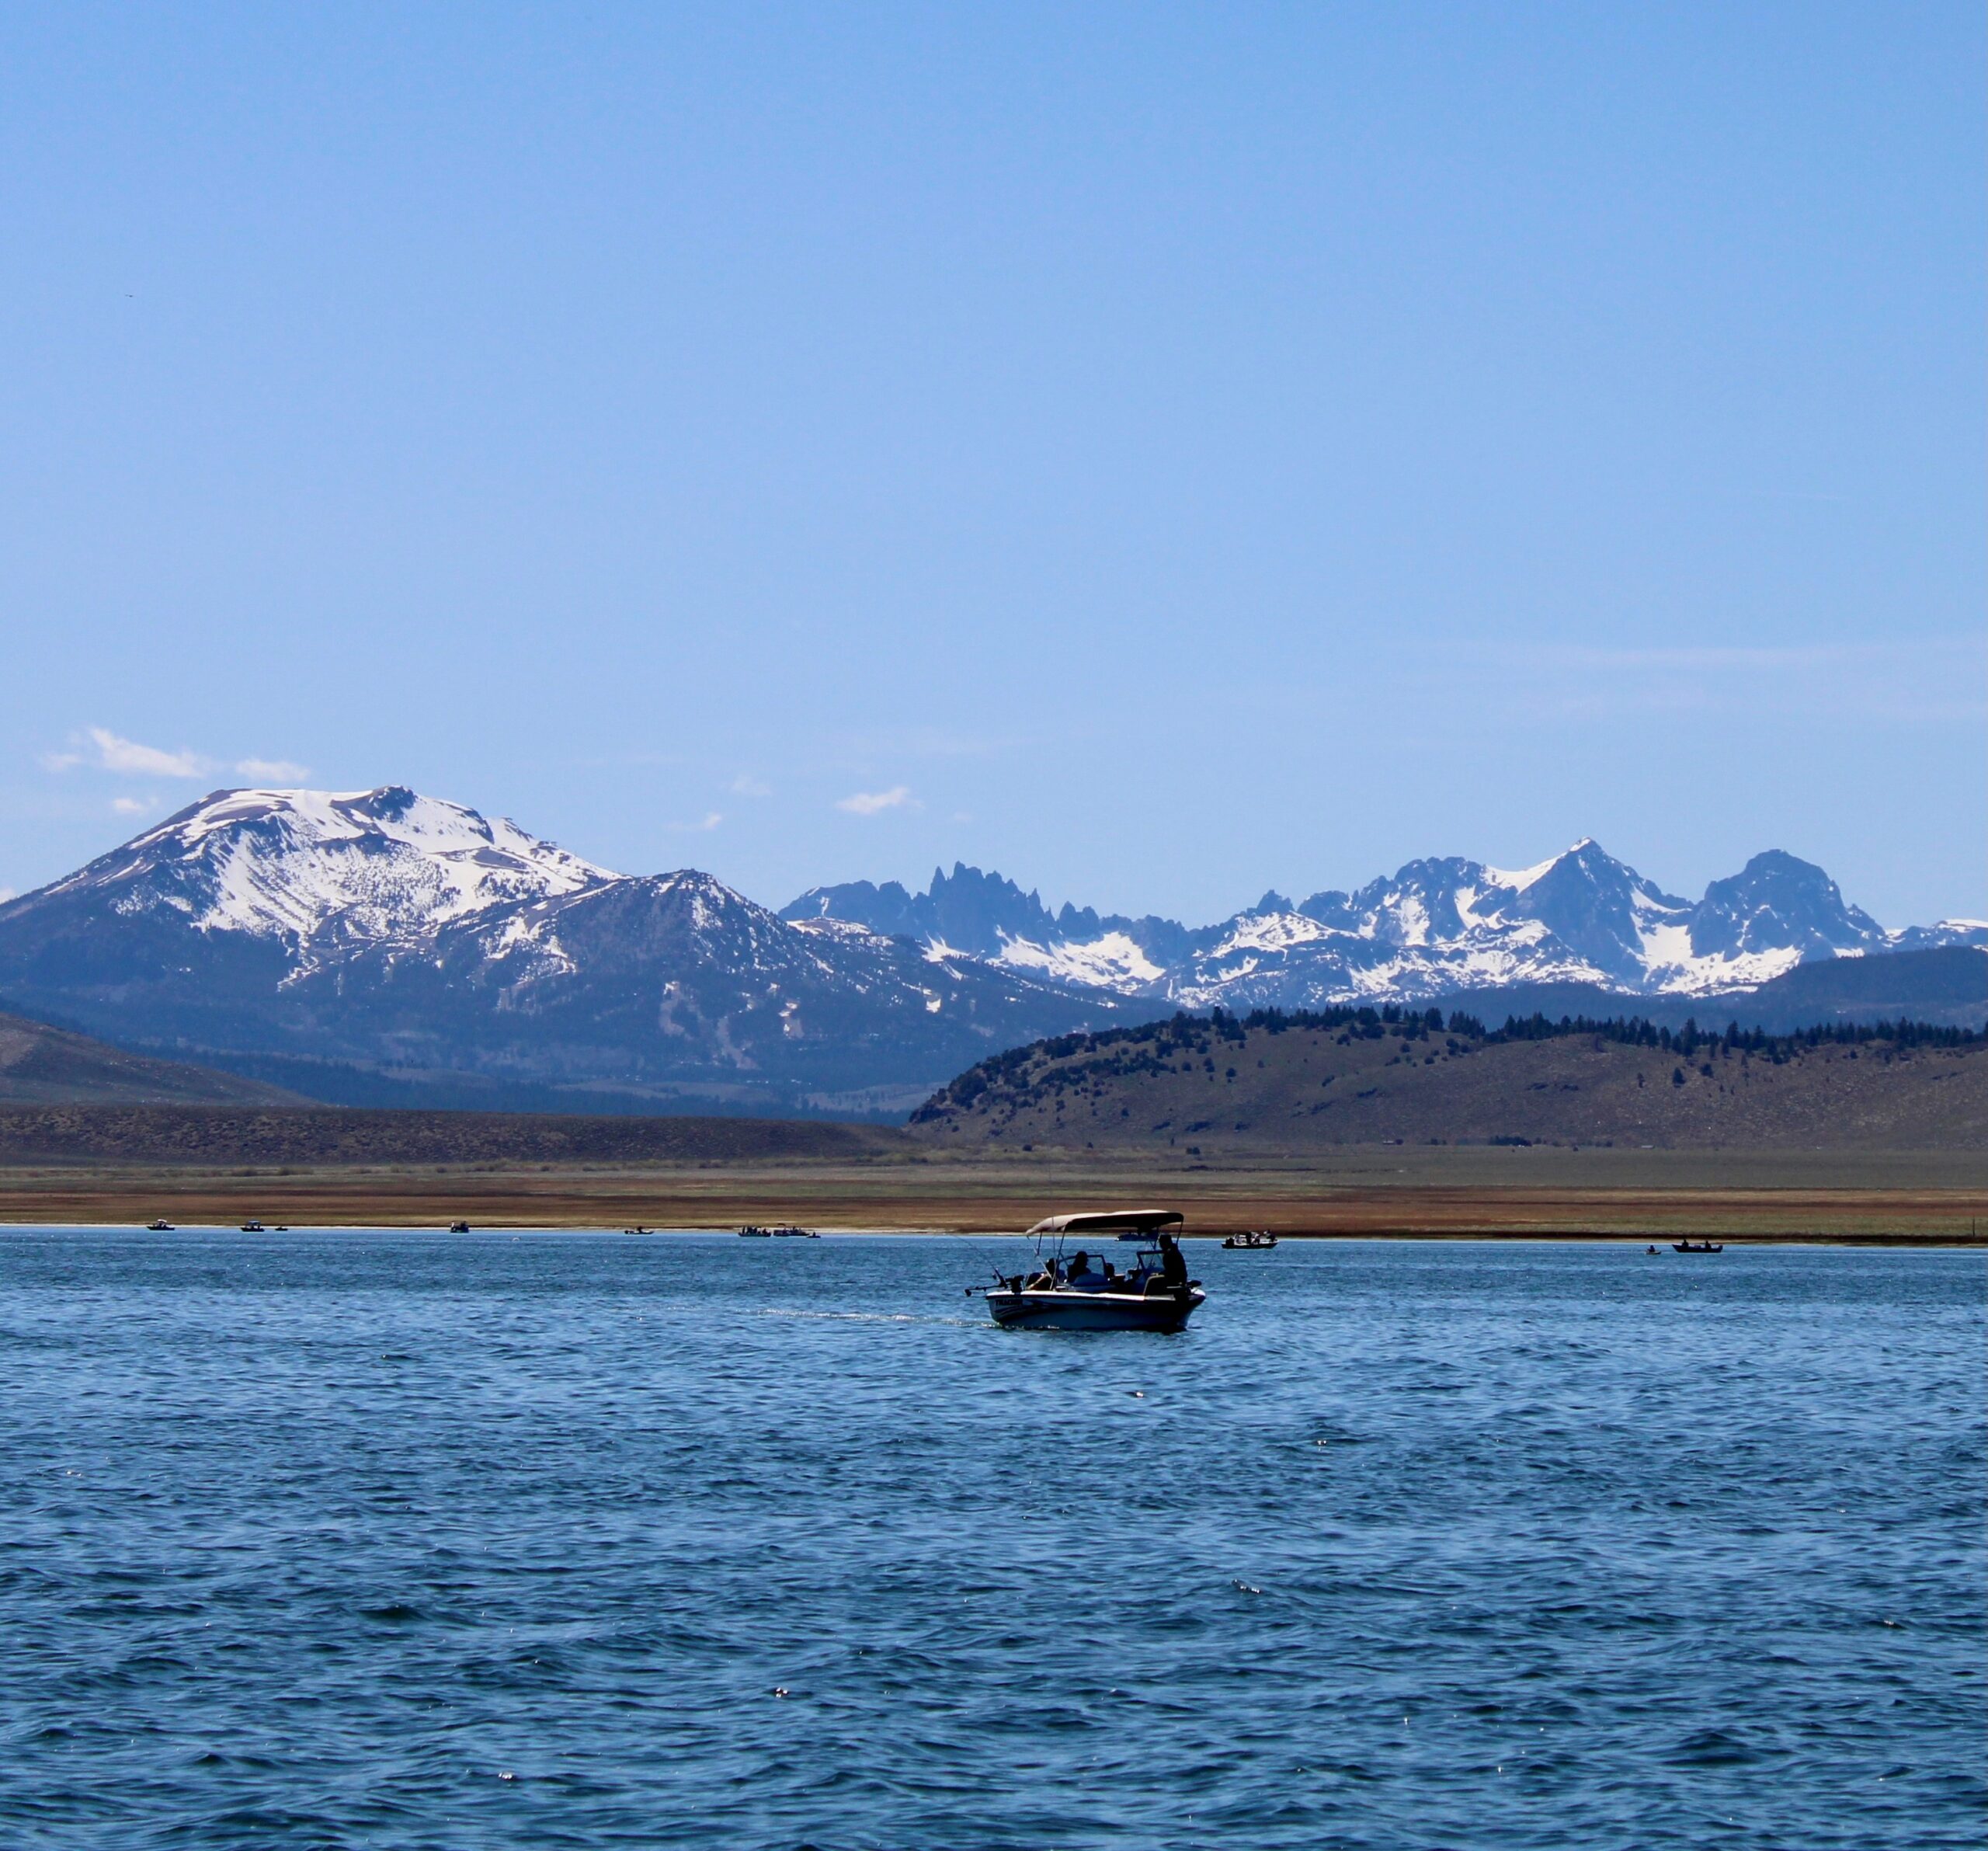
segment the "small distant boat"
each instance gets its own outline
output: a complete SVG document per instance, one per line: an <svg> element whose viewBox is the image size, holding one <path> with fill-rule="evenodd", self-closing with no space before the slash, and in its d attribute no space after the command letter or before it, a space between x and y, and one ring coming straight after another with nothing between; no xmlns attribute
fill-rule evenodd
<svg viewBox="0 0 1988 1851"><path fill-rule="evenodd" d="M1278 1244L1277 1237L1270 1230L1244 1231L1226 1237L1221 1244L1227 1250L1267 1250L1275 1248Z"/></svg>
<svg viewBox="0 0 1988 1851"><path fill-rule="evenodd" d="M773 1237L820 1239L819 1233L791 1224L776 1226L769 1231Z"/></svg>
<svg viewBox="0 0 1988 1851"><path fill-rule="evenodd" d="M738 1237L752 1238L770 1238L773 1230L766 1227L750 1224L737 1228L736 1232Z"/></svg>
<svg viewBox="0 0 1988 1851"><path fill-rule="evenodd" d="M176 1231L173 1224L162 1218L158 1218L147 1224L147 1231L158 1232Z"/></svg>
<svg viewBox="0 0 1988 1851"><path fill-rule="evenodd" d="M278 1224L270 1231L280 1232L287 1232L290 1230L287 1224Z"/></svg>
<svg viewBox="0 0 1988 1851"><path fill-rule="evenodd" d="M452 1233L467 1233L471 1231L470 1224L465 1220L455 1220L449 1225L448 1231Z"/></svg>
<svg viewBox="0 0 1988 1851"><path fill-rule="evenodd" d="M634 1226L624 1227L622 1231L626 1235L647 1235L653 1233L656 1230L645 1225L638 1224Z"/></svg>
<svg viewBox="0 0 1988 1851"><path fill-rule="evenodd" d="M259 1220L252 1220L242 1224L239 1231L247 1233L258 1233L268 1231Z"/></svg>
<svg viewBox="0 0 1988 1851"><path fill-rule="evenodd" d="M1186 1262L1170 1230L1181 1225L1184 1217L1176 1210L1125 1209L1049 1216L1027 1231L1035 1240L1038 1267L1033 1274L1004 1277L985 1295L992 1317L1002 1327L1092 1331L1173 1331L1180 1329L1206 1297L1198 1282L1187 1277ZM1129 1232L1142 1243L1130 1270L1121 1275L1108 1261L1093 1271L1088 1253L1081 1248L1065 1260L1063 1250L1072 1236L1114 1237Z"/></svg>
<svg viewBox="0 0 1988 1851"><path fill-rule="evenodd" d="M1694 1244L1688 1239L1672 1244L1673 1251L1681 1254L1718 1254L1724 1251L1724 1244L1705 1240Z"/></svg>

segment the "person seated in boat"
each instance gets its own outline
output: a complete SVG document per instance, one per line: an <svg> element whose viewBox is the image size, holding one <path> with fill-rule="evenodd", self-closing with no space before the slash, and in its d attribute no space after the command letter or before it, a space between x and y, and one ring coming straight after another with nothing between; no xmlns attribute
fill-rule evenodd
<svg viewBox="0 0 1988 1851"><path fill-rule="evenodd" d="M1094 1289L1097 1283L1097 1276L1092 1272L1087 1251L1079 1250L1071 1257L1065 1277L1065 1284L1071 1287L1086 1289Z"/></svg>
<svg viewBox="0 0 1988 1851"><path fill-rule="evenodd" d="M1117 1289L1121 1283L1114 1264L1107 1258L1103 1261L1103 1289L1108 1291Z"/></svg>
<svg viewBox="0 0 1988 1851"><path fill-rule="evenodd" d="M1184 1288L1189 1281L1185 1261L1173 1237L1170 1233L1162 1233L1158 1236L1162 1258L1162 1273L1165 1283L1170 1288Z"/></svg>

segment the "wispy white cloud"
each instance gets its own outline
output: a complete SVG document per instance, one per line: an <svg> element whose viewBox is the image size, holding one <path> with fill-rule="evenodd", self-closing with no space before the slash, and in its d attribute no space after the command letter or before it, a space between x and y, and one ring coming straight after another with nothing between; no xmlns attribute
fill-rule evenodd
<svg viewBox="0 0 1988 1851"><path fill-rule="evenodd" d="M723 812L714 810L707 813L701 820L693 823L674 823L665 826L674 832L704 832L716 830L725 820Z"/></svg>
<svg viewBox="0 0 1988 1851"><path fill-rule="evenodd" d="M43 768L57 773L82 768L120 775L193 780L228 772L251 781L267 784L295 784L310 777L309 767L290 760L249 757L228 764L189 749L170 750L131 739L102 726L92 726L71 736L68 750L42 755Z"/></svg>
<svg viewBox="0 0 1988 1851"><path fill-rule="evenodd" d="M732 781L730 788L734 794L750 798L767 798L773 795L773 786L768 782L749 774L742 773Z"/></svg>
<svg viewBox="0 0 1988 1851"><path fill-rule="evenodd" d="M133 816L144 814L153 806L148 801L129 795L120 795L113 799L109 806L113 813L121 816Z"/></svg>
<svg viewBox="0 0 1988 1851"><path fill-rule="evenodd" d="M287 760L269 760L252 757L237 761L234 768L237 774L258 782L273 784L296 783L310 777L309 767Z"/></svg>
<svg viewBox="0 0 1988 1851"><path fill-rule="evenodd" d="M124 738L103 727L87 728L85 736L96 756L92 762L85 757L82 762L92 762L99 768L113 772L177 778L196 778L207 774L210 767L208 761L191 751L165 750Z"/></svg>
<svg viewBox="0 0 1988 1851"><path fill-rule="evenodd" d="M858 816L870 816L906 805L912 802L912 792L908 786L898 785L881 792L858 792L838 800L836 808Z"/></svg>

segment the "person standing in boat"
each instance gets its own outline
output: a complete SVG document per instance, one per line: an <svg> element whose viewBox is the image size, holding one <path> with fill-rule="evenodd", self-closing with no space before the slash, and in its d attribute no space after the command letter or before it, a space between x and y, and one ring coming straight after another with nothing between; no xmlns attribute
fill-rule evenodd
<svg viewBox="0 0 1988 1851"><path fill-rule="evenodd" d="M1170 1290L1185 1289L1188 1284L1187 1267L1176 1240L1170 1233L1162 1232L1157 1236L1162 1260L1162 1273L1164 1283Z"/></svg>

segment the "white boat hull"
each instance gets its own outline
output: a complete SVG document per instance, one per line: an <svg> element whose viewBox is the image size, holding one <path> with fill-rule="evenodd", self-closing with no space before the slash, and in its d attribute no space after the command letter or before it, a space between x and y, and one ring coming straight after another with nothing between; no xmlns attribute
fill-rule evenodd
<svg viewBox="0 0 1988 1851"><path fill-rule="evenodd" d="M1206 1296L1197 1287L1184 1292L1149 1294L1059 1289L1012 1291L1004 1289L991 1289L985 1294L992 1317L1003 1327L1078 1331L1174 1331L1181 1328Z"/></svg>

